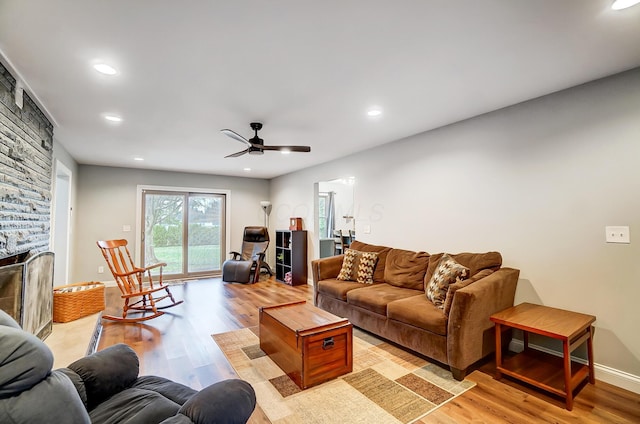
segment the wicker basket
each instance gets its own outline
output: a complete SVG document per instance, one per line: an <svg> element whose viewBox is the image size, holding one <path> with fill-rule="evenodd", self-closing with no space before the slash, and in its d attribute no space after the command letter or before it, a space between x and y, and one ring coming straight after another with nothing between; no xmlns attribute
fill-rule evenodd
<svg viewBox="0 0 640 424"><path fill-rule="evenodd" d="M62 323L72 321L104 310L105 306L104 284L100 282L83 282L62 286L54 287L54 291L53 322Z"/></svg>

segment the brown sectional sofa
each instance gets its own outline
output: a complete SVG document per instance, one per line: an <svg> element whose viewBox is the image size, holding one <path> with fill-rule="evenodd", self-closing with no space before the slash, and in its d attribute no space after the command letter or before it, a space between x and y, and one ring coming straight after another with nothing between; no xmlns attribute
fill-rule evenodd
<svg viewBox="0 0 640 424"><path fill-rule="evenodd" d="M467 279L450 286L443 310L438 308L425 296L425 284L429 281L443 254L430 255L425 252L416 252L354 241L350 248L363 252L377 252L378 260L373 276L373 285L336 279L341 269L344 255L335 256L312 261L312 268L315 305L339 316L347 318L352 324L449 366L455 378L462 381L468 367L495 350L494 326L489 319L490 315L513 305L519 270L502 267L502 257L498 252L478 253L462 253L449 256L469 269L469 275Z"/></svg>

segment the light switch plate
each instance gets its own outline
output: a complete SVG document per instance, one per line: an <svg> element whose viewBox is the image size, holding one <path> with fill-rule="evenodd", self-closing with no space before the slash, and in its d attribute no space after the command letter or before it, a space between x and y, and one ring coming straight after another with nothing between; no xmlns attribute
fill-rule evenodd
<svg viewBox="0 0 640 424"><path fill-rule="evenodd" d="M129 225L123 225L123 232L130 232L131 230L131 226Z"/></svg>
<svg viewBox="0 0 640 424"><path fill-rule="evenodd" d="M371 229L370 225L364 225L363 228L363 233L366 234L370 234L371 230Z"/></svg>
<svg viewBox="0 0 640 424"><path fill-rule="evenodd" d="M606 243L617 243L630 244L630 232L628 226L605 226L606 238Z"/></svg>

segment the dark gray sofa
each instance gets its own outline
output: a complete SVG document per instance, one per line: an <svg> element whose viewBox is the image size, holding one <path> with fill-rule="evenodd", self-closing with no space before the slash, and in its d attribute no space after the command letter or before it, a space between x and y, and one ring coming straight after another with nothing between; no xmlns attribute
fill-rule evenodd
<svg viewBox="0 0 640 424"><path fill-rule="evenodd" d="M53 356L49 348L36 337L22 330L8 314L0 310L0 423L42 423L49 422L58 424L73 423L161 423L165 424L212 423L245 423L253 412L256 400L252 387L245 381L234 379L225 380L198 391L164 378L155 376L138 376L139 364L137 356L131 348L124 344L115 345L74 362L66 368L52 370Z"/></svg>

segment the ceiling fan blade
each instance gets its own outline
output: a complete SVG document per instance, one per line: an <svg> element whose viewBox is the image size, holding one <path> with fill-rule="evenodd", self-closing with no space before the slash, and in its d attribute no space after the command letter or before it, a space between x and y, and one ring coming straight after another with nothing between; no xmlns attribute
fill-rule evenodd
<svg viewBox="0 0 640 424"><path fill-rule="evenodd" d="M272 146L262 145L264 146L260 146L263 150L278 151L304 152L310 152L312 147L308 146Z"/></svg>
<svg viewBox="0 0 640 424"><path fill-rule="evenodd" d="M226 156L224 158L237 157L241 156L249 152L249 148L246 149Z"/></svg>
<svg viewBox="0 0 640 424"><path fill-rule="evenodd" d="M249 146L251 146L251 144L247 139L233 131L229 129L222 129L221 132L229 137L241 142Z"/></svg>

